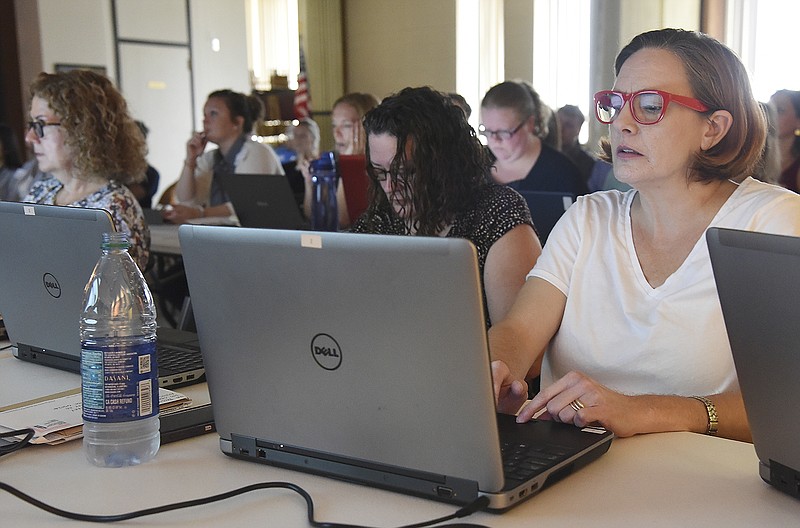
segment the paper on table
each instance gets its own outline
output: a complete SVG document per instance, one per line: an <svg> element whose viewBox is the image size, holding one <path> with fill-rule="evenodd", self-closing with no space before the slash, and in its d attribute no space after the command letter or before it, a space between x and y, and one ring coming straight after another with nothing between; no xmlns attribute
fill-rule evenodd
<svg viewBox="0 0 800 528"><path fill-rule="evenodd" d="M55 445L71 440L82 438L82 409L80 388L73 390L62 396L32 403L0 412L0 428L10 430L33 428L36 433L30 443ZM161 415L176 411L191 404L191 400L184 395L164 388L159 388L159 407Z"/></svg>

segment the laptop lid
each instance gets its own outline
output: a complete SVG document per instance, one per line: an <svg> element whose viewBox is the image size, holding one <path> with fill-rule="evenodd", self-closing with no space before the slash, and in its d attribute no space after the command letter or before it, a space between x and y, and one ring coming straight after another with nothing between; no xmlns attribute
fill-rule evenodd
<svg viewBox="0 0 800 528"><path fill-rule="evenodd" d="M351 224L355 222L367 208L368 204L368 196L369 178L366 169L366 159L364 155L339 155L337 159L339 173L342 180L348 212Z"/></svg>
<svg viewBox="0 0 800 528"><path fill-rule="evenodd" d="M15 344L14 355L20 359L73 372L80 372L80 344L79 327L85 286L101 254L102 233L116 231L112 219L106 210L0 201L0 308L11 342ZM175 387L202 381L204 373L196 333L159 328L159 384L164 387Z"/></svg>
<svg viewBox="0 0 800 528"><path fill-rule="evenodd" d="M41 205L0 201L0 309L6 324L10 341L17 346L17 357L67 370L76 370L80 356L79 318L82 310L84 288L101 253L102 234L115 231L112 219L105 210Z"/></svg>
<svg viewBox="0 0 800 528"><path fill-rule="evenodd" d="M179 234L222 450L227 454L440 499L468 502L482 493L492 496L492 507L503 508L511 504L504 482L476 253L471 243L461 239L242 229L184 225ZM611 438L566 426L564 444L581 437L583 455ZM550 431L554 422L538 422L525 428ZM577 464L574 459L560 469L569 473ZM521 497L535 485L512 492Z"/></svg>
<svg viewBox="0 0 800 528"><path fill-rule="evenodd" d="M542 244L545 243L551 231L557 222L570 205L575 202L575 195L570 193L541 191L530 191L520 190L519 192L525 199L529 207L534 224Z"/></svg>
<svg viewBox="0 0 800 528"><path fill-rule="evenodd" d="M285 229L298 229L305 224L293 192L286 176L281 174L234 174L226 174L221 180L221 184L230 200L242 226L247 227Z"/></svg>
<svg viewBox="0 0 800 528"><path fill-rule="evenodd" d="M800 307L800 238L719 228L709 228L706 235L712 266L739 382L763 479L779 489L796 497L800 497L800 450L800 424L794 417L794 411L800 404L797 394L797 384L800 379L800 327L797 322L797 314Z"/></svg>

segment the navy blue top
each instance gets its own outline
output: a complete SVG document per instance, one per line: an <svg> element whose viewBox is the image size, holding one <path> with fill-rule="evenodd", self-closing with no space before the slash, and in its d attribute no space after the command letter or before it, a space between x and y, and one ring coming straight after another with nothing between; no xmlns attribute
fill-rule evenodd
<svg viewBox="0 0 800 528"><path fill-rule="evenodd" d="M577 196L589 193L588 188L582 177L578 168L565 155L542 142L542 150L536 162L524 179L510 182L507 186L519 191L535 191L564 192L573 194Z"/></svg>

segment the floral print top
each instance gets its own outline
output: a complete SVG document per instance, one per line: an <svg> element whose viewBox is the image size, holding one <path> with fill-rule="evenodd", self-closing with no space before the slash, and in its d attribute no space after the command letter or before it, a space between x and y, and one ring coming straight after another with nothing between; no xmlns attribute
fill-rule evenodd
<svg viewBox="0 0 800 528"><path fill-rule="evenodd" d="M118 232L123 232L128 234L131 246L129 251L133 259L143 272L146 268L149 256L150 238L149 229L137 200L127 187L113 180L94 193L78 201L67 205L73 207L104 209L110 213ZM56 195L64 185L55 177L48 177L34 184L23 202L51 205L55 205Z"/></svg>

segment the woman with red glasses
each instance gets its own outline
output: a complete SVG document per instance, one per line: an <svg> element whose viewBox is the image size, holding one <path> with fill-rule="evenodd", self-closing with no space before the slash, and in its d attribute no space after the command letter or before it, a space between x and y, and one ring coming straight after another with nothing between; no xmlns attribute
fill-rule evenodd
<svg viewBox="0 0 800 528"><path fill-rule="evenodd" d="M615 88L596 94L596 117L609 125L609 137L603 147L617 179L634 187L628 192L606 191L579 198L557 224L507 317L489 331L498 406L506 412L516 412L527 398L526 379L537 374L534 366L543 355L540 392L520 410L518 421L528 421L541 410L544 417L580 426L596 422L620 436L662 431L691 431L747 440L750 434L716 290L705 238L706 228L714 226L800 236L800 195L750 178L759 160L766 135L765 118L752 94L745 69L731 50L710 37L691 31L664 29L638 35L617 55Z"/></svg>

